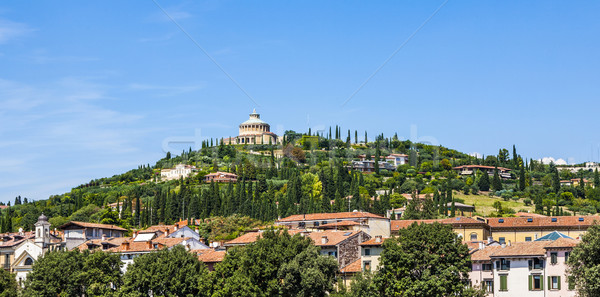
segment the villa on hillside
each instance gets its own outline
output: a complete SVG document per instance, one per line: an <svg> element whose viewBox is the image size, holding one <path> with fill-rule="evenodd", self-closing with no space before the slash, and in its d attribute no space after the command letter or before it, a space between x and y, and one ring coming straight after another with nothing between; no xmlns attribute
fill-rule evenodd
<svg viewBox="0 0 600 297"><path fill-rule="evenodd" d="M476 165L463 165L452 168L461 175L474 175L478 170L486 173L491 176L493 176L495 171L496 167L492 166ZM511 169L502 167L497 167L500 178L507 179L513 178L510 173Z"/></svg>
<svg viewBox="0 0 600 297"><path fill-rule="evenodd" d="M211 173L204 176L204 181L207 182L237 182L237 180L238 176L236 174L225 172L214 172L216 173Z"/></svg>
<svg viewBox="0 0 600 297"><path fill-rule="evenodd" d="M169 169L161 169L161 180L165 181L183 178L187 178L192 172L196 171L196 167L191 165L180 164L176 164L175 168Z"/></svg>

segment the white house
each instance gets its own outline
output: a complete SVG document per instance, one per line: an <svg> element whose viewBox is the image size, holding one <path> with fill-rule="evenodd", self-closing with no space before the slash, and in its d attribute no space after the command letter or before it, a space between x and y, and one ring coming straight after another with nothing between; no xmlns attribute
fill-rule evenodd
<svg viewBox="0 0 600 297"><path fill-rule="evenodd" d="M182 178L187 178L192 172L196 170L196 167L194 166L182 164L178 164L174 167L176 168L168 169L162 169L161 172L161 179L164 181L178 179L184 177Z"/></svg>

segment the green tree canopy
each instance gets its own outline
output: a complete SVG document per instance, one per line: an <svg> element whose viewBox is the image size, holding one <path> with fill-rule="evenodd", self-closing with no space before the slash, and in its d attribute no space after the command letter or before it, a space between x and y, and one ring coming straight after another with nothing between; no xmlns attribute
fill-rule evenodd
<svg viewBox="0 0 600 297"><path fill-rule="evenodd" d="M194 255L190 253L182 246L178 245L170 249L164 249L141 256L134 259L134 263L127 267L127 271L123 277L123 284L120 291L120 295L127 296L211 296L211 282L209 278L208 271L204 264L199 261Z"/></svg>
<svg viewBox="0 0 600 297"><path fill-rule="evenodd" d="M381 255L381 267L374 279L378 291L381 296L466 296L468 279L467 273L470 271L471 265L467 247L453 231L451 226L437 223L431 224L419 224L415 223L404 229L400 229L398 237L389 239L384 242L384 250Z"/></svg>
<svg viewBox="0 0 600 297"><path fill-rule="evenodd" d="M336 271L338 267L336 261L333 257L321 256L318 247L314 246L309 238L298 235L290 236L286 231L278 231L270 230L262 233L260 239L249 245L231 250L227 255L222 263L217 266L215 272L217 276L214 296L324 296L326 292L332 290Z"/></svg>
<svg viewBox="0 0 600 297"><path fill-rule="evenodd" d="M600 296L600 282L598 281L600 278L600 225L595 224L589 228L579 244L574 248L568 260L568 267L569 281L574 283L578 296L585 297Z"/></svg>
<svg viewBox="0 0 600 297"><path fill-rule="evenodd" d="M3 269L0 269L0 297L16 297L17 295L17 284L16 280L15 275L12 274Z"/></svg>

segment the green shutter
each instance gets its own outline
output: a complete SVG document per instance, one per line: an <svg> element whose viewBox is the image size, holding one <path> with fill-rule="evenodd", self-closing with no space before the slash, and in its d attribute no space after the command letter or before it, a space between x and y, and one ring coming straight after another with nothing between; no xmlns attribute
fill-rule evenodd
<svg viewBox="0 0 600 297"><path fill-rule="evenodd" d="M548 290L551 290L552 288L552 281L551 276L547 276L548 284Z"/></svg>
<svg viewBox="0 0 600 297"><path fill-rule="evenodd" d="M561 290L561 276L557 276L558 280L558 288L557 286L558 290Z"/></svg>
<svg viewBox="0 0 600 297"><path fill-rule="evenodd" d="M529 283L529 289L531 292L532 288L533 290L532 285L533 282L532 275L529 275L528 277Z"/></svg>
<svg viewBox="0 0 600 297"><path fill-rule="evenodd" d="M507 275L500 275L500 291L507 291Z"/></svg>
<svg viewBox="0 0 600 297"><path fill-rule="evenodd" d="M544 289L543 280L543 275L541 275L540 278L540 287L542 291Z"/></svg>

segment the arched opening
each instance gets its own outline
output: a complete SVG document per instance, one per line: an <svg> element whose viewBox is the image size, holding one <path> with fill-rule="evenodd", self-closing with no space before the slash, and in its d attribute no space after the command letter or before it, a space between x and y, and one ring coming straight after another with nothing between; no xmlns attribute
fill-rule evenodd
<svg viewBox="0 0 600 297"><path fill-rule="evenodd" d="M24 265L33 265L33 260L31 258L27 258L24 263Z"/></svg>

